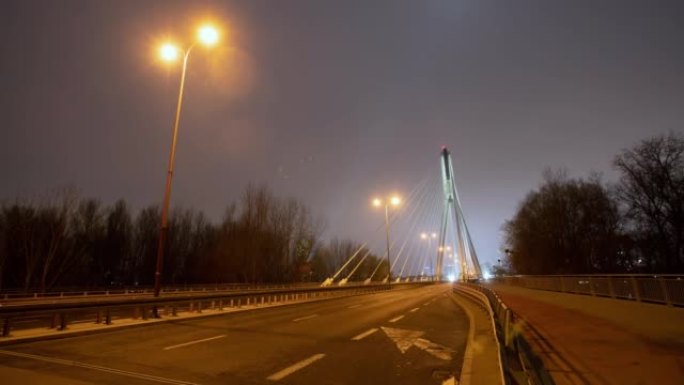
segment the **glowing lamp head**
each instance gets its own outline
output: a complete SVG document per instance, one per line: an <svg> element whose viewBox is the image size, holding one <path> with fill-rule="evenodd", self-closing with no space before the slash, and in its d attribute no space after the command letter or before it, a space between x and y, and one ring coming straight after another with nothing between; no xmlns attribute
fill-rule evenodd
<svg viewBox="0 0 684 385"><path fill-rule="evenodd" d="M161 59L168 62L172 62L178 59L179 54L179 50L176 46L171 43L164 43L160 48L159 53Z"/></svg>
<svg viewBox="0 0 684 385"><path fill-rule="evenodd" d="M201 43L206 46L213 46L218 42L219 38L219 34L218 30L214 27L210 25L204 25L199 28L198 33L198 38Z"/></svg>
<svg viewBox="0 0 684 385"><path fill-rule="evenodd" d="M426 239L428 238L426 233L421 233L420 236L421 239Z"/></svg>
<svg viewBox="0 0 684 385"><path fill-rule="evenodd" d="M401 199L399 198L400 197L394 196L390 198L390 204L394 206L398 206L401 202Z"/></svg>
<svg viewBox="0 0 684 385"><path fill-rule="evenodd" d="M433 232L432 234L431 232L431 237L434 238L438 237L437 236L437 234Z"/></svg>
<svg viewBox="0 0 684 385"><path fill-rule="evenodd" d="M372 205L375 207L380 207L382 204L382 200L378 198L376 198L372 200Z"/></svg>

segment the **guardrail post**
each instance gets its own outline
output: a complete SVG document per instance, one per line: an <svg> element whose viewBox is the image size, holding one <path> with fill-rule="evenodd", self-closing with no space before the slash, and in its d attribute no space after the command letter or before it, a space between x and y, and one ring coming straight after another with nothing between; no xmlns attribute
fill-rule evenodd
<svg viewBox="0 0 684 385"><path fill-rule="evenodd" d="M511 327L512 329L511 322L511 310L507 308L506 308L504 316L504 326L503 328L504 332L504 336L505 346L510 348L511 346L512 338Z"/></svg>
<svg viewBox="0 0 684 385"><path fill-rule="evenodd" d="M616 297L613 283L613 279L612 277L608 277L607 280L608 280L608 284L609 294L611 298L615 299Z"/></svg>
<svg viewBox="0 0 684 385"><path fill-rule="evenodd" d="M223 299L219 300L219 305L218 310L221 311L223 310L223 300L221 300Z"/></svg>
<svg viewBox="0 0 684 385"><path fill-rule="evenodd" d="M668 291L667 286L665 279L661 276L660 276L656 279L659 281L660 285L663 295L664 300L667 306L672 307L673 305Z"/></svg>
<svg viewBox="0 0 684 385"><path fill-rule="evenodd" d="M10 333L10 317L5 317L3 321L2 336L5 337L9 337Z"/></svg>
<svg viewBox="0 0 684 385"><path fill-rule="evenodd" d="M50 328L53 329L57 328L57 326L59 322L59 317L58 313L54 313L52 319L51 323Z"/></svg>
<svg viewBox="0 0 684 385"><path fill-rule="evenodd" d="M197 313L202 313L202 301L199 301L197 307Z"/></svg>
<svg viewBox="0 0 684 385"><path fill-rule="evenodd" d="M110 309L106 309L105 314L105 324L107 325L111 325L111 316Z"/></svg>
<svg viewBox="0 0 684 385"><path fill-rule="evenodd" d="M58 330L66 330L67 328L67 313L62 312L61 314L60 312L60 325Z"/></svg>
<svg viewBox="0 0 684 385"><path fill-rule="evenodd" d="M172 305L171 308L171 315L174 317L178 316L177 315L177 309L176 305Z"/></svg>
<svg viewBox="0 0 684 385"><path fill-rule="evenodd" d="M638 281L637 283L636 277L632 276L631 279L632 286L633 292L635 299L637 302L641 302L641 298L640 291L638 285Z"/></svg>
<svg viewBox="0 0 684 385"><path fill-rule="evenodd" d="M100 310L98 310L96 314L96 324L98 324L102 323L102 311Z"/></svg>

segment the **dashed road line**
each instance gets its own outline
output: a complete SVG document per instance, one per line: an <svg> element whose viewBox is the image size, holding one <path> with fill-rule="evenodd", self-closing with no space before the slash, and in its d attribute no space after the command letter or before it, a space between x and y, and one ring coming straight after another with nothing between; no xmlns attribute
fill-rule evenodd
<svg viewBox="0 0 684 385"><path fill-rule="evenodd" d="M400 316L394 318L388 321L391 323L394 323L404 318L404 315L400 315Z"/></svg>
<svg viewBox="0 0 684 385"><path fill-rule="evenodd" d="M348 306L347 309L352 309L357 308L363 305L359 304L356 304L354 305Z"/></svg>
<svg viewBox="0 0 684 385"><path fill-rule="evenodd" d="M317 317L318 317L318 314L312 314L314 315L304 316L306 317L297 318L291 321L294 322L298 322L310 319Z"/></svg>
<svg viewBox="0 0 684 385"><path fill-rule="evenodd" d="M178 348L196 344L203 342L214 340L226 337L226 335L219 335L213 337L197 340L192 341L175 345L164 347L163 350L170 350Z"/></svg>
<svg viewBox="0 0 684 385"><path fill-rule="evenodd" d="M268 377L267 376L267 380L274 381L278 381L307 366L323 358L325 354L320 353L312 356L295 364L273 374Z"/></svg>
<svg viewBox="0 0 684 385"><path fill-rule="evenodd" d="M36 355L3 350L0 350L0 354L9 356L13 356L41 361L56 364L67 366L77 367L129 377L151 381L162 383L178 385L197 385L197 384L189 382L161 377L139 373L104 367L75 361Z"/></svg>
<svg viewBox="0 0 684 385"><path fill-rule="evenodd" d="M352 338L352 340L357 341L358 341L378 331L380 329L376 328L373 328L356 336Z"/></svg>
<svg viewBox="0 0 684 385"><path fill-rule="evenodd" d="M409 312L413 313L414 312L418 311L420 309L418 308L413 308L415 309L411 309Z"/></svg>

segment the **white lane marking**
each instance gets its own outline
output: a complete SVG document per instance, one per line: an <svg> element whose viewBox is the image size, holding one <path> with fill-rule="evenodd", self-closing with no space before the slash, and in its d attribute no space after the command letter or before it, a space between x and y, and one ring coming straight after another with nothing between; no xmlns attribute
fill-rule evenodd
<svg viewBox="0 0 684 385"><path fill-rule="evenodd" d="M419 308L415 308L410 310L411 313L415 312L419 310Z"/></svg>
<svg viewBox="0 0 684 385"><path fill-rule="evenodd" d="M415 330L397 329L399 328L380 327L390 339L394 342L401 353L405 353L410 347L414 345L415 340L423 335L425 333L423 331Z"/></svg>
<svg viewBox="0 0 684 385"><path fill-rule="evenodd" d="M391 323L397 322L398 321L402 319L403 317L404 319L404 315L403 315L396 317L388 321Z"/></svg>
<svg viewBox="0 0 684 385"><path fill-rule="evenodd" d="M294 322L299 322L305 320L307 320L313 318L318 317L318 314L312 314L314 315L304 316L306 317L297 318L291 321Z"/></svg>
<svg viewBox="0 0 684 385"><path fill-rule="evenodd" d="M451 354L453 350L445 346L441 345L420 337L424 335L424 331L416 330L398 329L386 327L382 327L382 329L385 333L396 345L400 352L405 354L408 349L413 346L422 350L435 357L446 361L450 361L452 357Z"/></svg>
<svg viewBox="0 0 684 385"><path fill-rule="evenodd" d="M437 358L447 361L451 361L451 354L453 350L447 347L422 338L419 338L414 341L413 345L423 350Z"/></svg>
<svg viewBox="0 0 684 385"><path fill-rule="evenodd" d="M352 340L357 341L358 341L378 331L380 329L376 328L373 328L356 336L352 338Z"/></svg>
<svg viewBox="0 0 684 385"><path fill-rule="evenodd" d="M361 304L356 304L354 305L348 306L347 309L352 309L357 308L361 306Z"/></svg>
<svg viewBox="0 0 684 385"><path fill-rule="evenodd" d="M430 301L426 302L422 305L426 306L429 305L430 302L428 302Z"/></svg>
<svg viewBox="0 0 684 385"><path fill-rule="evenodd" d="M278 381L303 368L319 360L326 355L319 353L312 356L293 365L275 373L266 378L267 380L274 381Z"/></svg>
<svg viewBox="0 0 684 385"><path fill-rule="evenodd" d="M74 361L55 358L22 353L4 350L0 350L0 354L30 359L57 364L68 366L72 366L120 375L140 379L162 383L178 385L197 385L197 384L189 382L161 377L139 373L110 368Z"/></svg>
<svg viewBox="0 0 684 385"><path fill-rule="evenodd" d="M192 341L175 345L164 347L163 350L169 350L187 346L192 345L203 342L209 341L226 337L226 335L219 335L213 337L197 340Z"/></svg>

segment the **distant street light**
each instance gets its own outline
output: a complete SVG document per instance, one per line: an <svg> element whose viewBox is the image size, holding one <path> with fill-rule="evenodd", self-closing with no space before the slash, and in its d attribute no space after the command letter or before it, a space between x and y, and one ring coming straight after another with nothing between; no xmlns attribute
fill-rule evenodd
<svg viewBox="0 0 684 385"><path fill-rule="evenodd" d="M161 279L161 272L163 264L164 252L164 246L168 228L168 211L170 200L176 145L183 98L183 94L188 60L189 55L192 49L198 42L203 45L210 47L216 44L219 38L219 31L214 27L210 25L202 25L198 30L197 40L190 45L184 51L172 43L168 42L164 44L160 47L159 54L161 59L167 62L175 62L182 53L183 57L183 64L181 74L180 84L174 123L172 141L169 158L163 205L161 214L160 233L157 254L155 277L154 296L158 297L160 293Z"/></svg>
<svg viewBox="0 0 684 385"><path fill-rule="evenodd" d="M380 207L384 205L385 211L385 218L386 240L386 251L388 267L388 283L391 283L391 274L390 251L390 237L389 214L389 206L397 206L401 204L401 199L397 196L393 196L385 200L378 198L373 199L372 203L374 207Z"/></svg>
<svg viewBox="0 0 684 385"><path fill-rule="evenodd" d="M428 257L430 256L429 255L432 251L432 239L434 239L438 236L435 232L429 233L424 232L420 234L421 241L422 240L427 240L428 244ZM432 271L432 261L429 257L428 260L430 263L430 268ZM424 272L424 266L421 266L421 276Z"/></svg>

